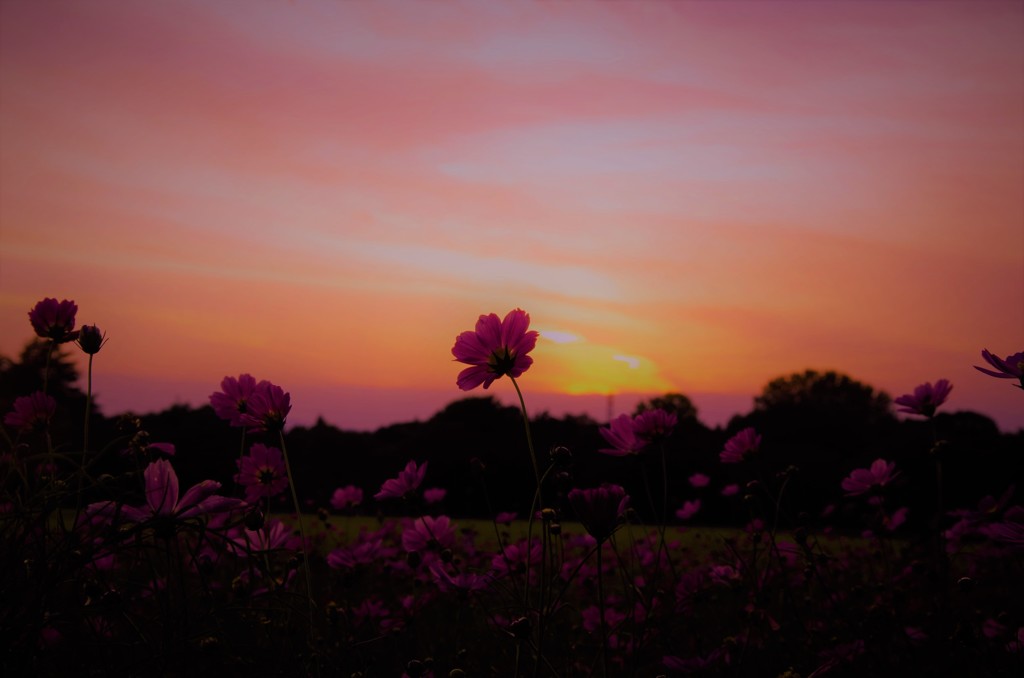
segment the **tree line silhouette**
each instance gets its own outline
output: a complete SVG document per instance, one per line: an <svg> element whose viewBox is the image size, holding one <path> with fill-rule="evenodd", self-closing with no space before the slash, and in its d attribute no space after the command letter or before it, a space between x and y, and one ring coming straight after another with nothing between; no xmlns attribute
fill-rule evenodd
<svg viewBox="0 0 1024 678"><path fill-rule="evenodd" d="M944 500L947 506L972 506L986 494L998 495L1024 478L1024 430L1002 433L991 419L973 411L941 412L931 420L896 419L889 395L840 373L808 370L771 380L755 399L751 412L734 416L725 426L707 427L687 396L675 392L641 403L637 409L662 408L677 414L678 424L665 447L665 469L668 480L668 507L679 507L687 499L701 498L702 508L697 523L734 524L744 519L742 502L721 495L724 485L748 482L751 475L767 480L784 473L791 475L790 490L806 514L791 519L805 523L824 511L834 511L831 520L842 524L842 511L863 510L861 504L837 502L840 478L880 457L896 463L905 479L927 477L936 455L941 455L948 479ZM366 492L360 514L411 512L420 508L373 501L372 495L410 460L429 463L424 486L448 490L438 510L454 517L490 517L501 511L515 511L523 518L530 508L522 503L534 481L520 411L488 396L457 399L426 420L394 424L369 432L345 431L320 418L313 426L293 426L284 434L300 496L309 510L326 509L335 488L353 484ZM92 448L103 457L95 473L115 473L135 463L123 451L139 441L170 443L177 449L173 462L184 487L211 477L229 485L241 450L242 430L230 427L207 406L174 405L154 414L106 416L94 406L90 421ZM532 437L542 464L557 448L561 462L548 481L556 499L573 487L591 487L610 477L627 489L640 519L657 520L643 477L661 479L661 455L613 457L597 451L607 445L598 431L603 424L585 415L556 417L544 412L531 418ZM80 450L86 396L78 385L79 373L66 354L57 351L50 361L49 393L58 401L58 411L50 426L53 439ZM17 360L0 356L0 411L9 412L15 398L41 389L47 343L32 341ZM744 427L754 427L762 437L761 449L745 468L720 463L718 456L726 440ZM934 505L935 484L906 481L895 489L896 499L914 507ZM687 480L696 473L712 478L707 488L694 488ZM911 512L908 524L924 518ZM259 440L249 433L247 443Z"/></svg>

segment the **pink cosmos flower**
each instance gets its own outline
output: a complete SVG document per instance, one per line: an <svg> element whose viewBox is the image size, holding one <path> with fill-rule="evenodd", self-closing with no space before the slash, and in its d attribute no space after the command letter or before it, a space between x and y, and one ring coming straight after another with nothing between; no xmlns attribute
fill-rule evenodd
<svg viewBox="0 0 1024 678"><path fill-rule="evenodd" d="M720 454L720 461L723 463L737 463L741 462L750 455L758 451L761 441L761 437L752 427L748 427L741 430L726 442L723 450Z"/></svg>
<svg viewBox="0 0 1024 678"><path fill-rule="evenodd" d="M447 490L440 488L427 488L423 493L424 502L429 505L441 502L446 497Z"/></svg>
<svg viewBox="0 0 1024 678"><path fill-rule="evenodd" d="M78 308L75 302L67 300L58 301L54 298L45 298L36 304L32 310L28 313L31 325L39 337L51 339L56 342L64 342L73 340L78 336L74 333L75 319Z"/></svg>
<svg viewBox="0 0 1024 678"><path fill-rule="evenodd" d="M348 486L337 488L332 495L330 502L333 508L337 510L342 510L346 508L358 506L363 500L364 494L362 489L349 484Z"/></svg>
<svg viewBox="0 0 1024 678"><path fill-rule="evenodd" d="M487 589L490 585L491 579L487 576L463 570L453 574L449 572L441 562L436 561L429 565L429 569L439 590L443 592L455 592L472 593Z"/></svg>
<svg viewBox="0 0 1024 678"><path fill-rule="evenodd" d="M436 518L429 516L424 516L413 521L412 525L402 533L401 539L403 548L408 552L417 551L449 549L455 545L456 533L453 525L447 516L440 516Z"/></svg>
<svg viewBox="0 0 1024 678"><path fill-rule="evenodd" d="M898 411L904 413L915 414L927 417L932 417L938 407L944 403L953 387L947 379L940 379L933 384L929 382L917 386L912 394L905 394L895 399L894 404L903 406Z"/></svg>
<svg viewBox="0 0 1024 678"><path fill-rule="evenodd" d="M241 417L249 412L248 402L256 390L257 382L250 374L242 374L237 379L226 375L221 383L221 391L214 393L209 396L210 403L218 417L228 421L230 425L238 427L243 426Z"/></svg>
<svg viewBox="0 0 1024 678"><path fill-rule="evenodd" d="M390 498L403 498L413 493L420 485L424 478L428 461L417 467L416 461L410 461L403 470L399 472L397 478L386 480L379 491L373 497L378 500Z"/></svg>
<svg viewBox="0 0 1024 678"><path fill-rule="evenodd" d="M278 432L283 430L287 416L291 409L290 398L290 393L286 392L279 386L264 380L258 383L247 403L247 412L240 415L241 423L251 431L257 431Z"/></svg>
<svg viewBox="0 0 1024 678"><path fill-rule="evenodd" d="M298 550L302 544L301 536L296 536L293 529L276 519L268 522L264 528L256 530L241 528L230 539L238 556L276 550Z"/></svg>
<svg viewBox="0 0 1024 678"><path fill-rule="evenodd" d="M474 331L465 331L458 335L451 351L457 361L470 365L457 376L457 384L460 389L468 391L482 384L486 390L493 381L505 375L515 379L528 369L534 360L527 354L535 347L539 332L528 330L530 319L527 313L518 308L511 311L501 321L495 313L479 317Z"/></svg>
<svg viewBox="0 0 1024 678"><path fill-rule="evenodd" d="M248 454L235 461L240 472L234 476L234 481L245 488L245 499L249 502L254 502L263 497L271 498L283 492L288 486L288 480L282 452L277 448L255 443L251 448Z"/></svg>
<svg viewBox="0 0 1024 678"><path fill-rule="evenodd" d="M515 520L517 519L517 512L499 512L494 519L496 523L500 524L509 525Z"/></svg>
<svg viewBox="0 0 1024 678"><path fill-rule="evenodd" d="M1024 351L1007 356L1005 359L1001 359L991 353L987 349L982 351L982 356L988 364L995 368L995 371L976 366L975 368L983 373L993 377L1007 379L1018 379L1021 383L1014 386L1024 389Z"/></svg>
<svg viewBox="0 0 1024 678"><path fill-rule="evenodd" d="M624 456L638 454L646 445L646 441L637 435L633 417L627 414L622 414L611 421L608 428L600 428L599 432L602 436L612 447L599 449L598 452L614 456Z"/></svg>
<svg viewBox="0 0 1024 678"><path fill-rule="evenodd" d="M573 489L568 493L567 498L587 532L600 543L607 539L617 528L629 502L629 498L622 486L605 484L599 487L590 489Z"/></svg>
<svg viewBox="0 0 1024 678"><path fill-rule="evenodd" d="M660 409L644 410L633 418L633 428L637 437L649 443L653 443L669 437L677 424L678 419L676 414Z"/></svg>
<svg viewBox="0 0 1024 678"><path fill-rule="evenodd" d="M701 473L696 473L689 477L688 481L693 488L698 489L706 487L710 484L710 477Z"/></svg>
<svg viewBox="0 0 1024 678"><path fill-rule="evenodd" d="M701 508L701 502L698 498L697 500L685 501L683 507L676 511L676 517L681 520L687 520L693 517Z"/></svg>
<svg viewBox="0 0 1024 678"><path fill-rule="evenodd" d="M739 492L739 488L738 484L729 484L722 488L721 495L725 497L737 495Z"/></svg>
<svg viewBox="0 0 1024 678"><path fill-rule="evenodd" d="M5 415L4 420L5 424L23 431L44 428L48 423L56 411L56 400L40 390L30 395L16 398L12 410Z"/></svg>
<svg viewBox="0 0 1024 678"><path fill-rule="evenodd" d="M85 512L89 516L98 516L110 519L119 512L127 521L140 523L157 518L170 518L183 519L231 510L244 505L242 500L215 495L221 483L211 480L202 481L179 496L179 480L169 461L162 459L150 463L143 473L145 483L146 505L138 507L121 506L119 510L114 501L92 503Z"/></svg>
<svg viewBox="0 0 1024 678"><path fill-rule="evenodd" d="M336 548L327 555L327 562L330 567L337 569L352 569L360 565L370 565L374 563L385 562L395 557L398 552L397 548L385 544L383 537L379 534L368 535L361 533L358 541L350 546Z"/></svg>
<svg viewBox="0 0 1024 678"><path fill-rule="evenodd" d="M895 470L895 463L887 462L883 459L876 459L869 469L857 469L841 482L842 489L850 496L861 495L875 490L879 490L891 482L899 474Z"/></svg>

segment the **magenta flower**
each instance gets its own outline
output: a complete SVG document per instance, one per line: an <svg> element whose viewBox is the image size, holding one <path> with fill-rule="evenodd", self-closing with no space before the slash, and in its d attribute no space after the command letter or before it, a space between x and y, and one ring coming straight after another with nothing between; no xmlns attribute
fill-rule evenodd
<svg viewBox="0 0 1024 678"><path fill-rule="evenodd" d="M644 410L633 418L633 426L636 437L649 443L654 443L669 437L677 424L678 419L676 415L661 409Z"/></svg>
<svg viewBox="0 0 1024 678"><path fill-rule="evenodd" d="M403 548L408 552L417 551L450 549L455 545L456 533L454 526L446 515L435 518L430 516L424 516L413 521L412 525L403 531L401 538Z"/></svg>
<svg viewBox="0 0 1024 678"><path fill-rule="evenodd" d="M257 431L278 432L283 430L287 416L291 409L290 398L290 393L284 392L282 388L268 381L263 380L258 383L247 403L247 413L240 415L241 423L251 431Z"/></svg>
<svg viewBox="0 0 1024 678"><path fill-rule="evenodd" d="M120 506L120 514L129 521L139 523L158 518L170 518L183 519L221 512L237 508L243 505L242 500L215 495L221 483L211 480L205 480L187 490L184 495L179 496L179 483L178 478L169 461L161 459L150 463L143 473L145 483L146 505L138 507ZM107 501L90 505L86 510L86 514L110 518L116 515L118 510L114 502Z"/></svg>
<svg viewBox="0 0 1024 678"><path fill-rule="evenodd" d="M465 331L458 335L451 351L457 361L472 366L461 371L457 378L457 384L461 390L471 390L482 384L486 390L494 380L506 375L514 379L518 377L529 368L534 359L527 355L535 347L539 332L528 330L530 319L527 313L518 308L511 311L501 321L495 313L479 317L474 331Z"/></svg>
<svg viewBox="0 0 1024 678"><path fill-rule="evenodd" d="M302 546L302 539L294 534L294 530L277 519L268 522L264 528L256 530L242 528L230 537L230 541L236 548L234 549L237 555L254 554L260 552L279 550L296 550Z"/></svg>
<svg viewBox="0 0 1024 678"><path fill-rule="evenodd" d="M698 489L707 487L710 483L710 477L701 473L696 473L688 478L688 481L693 488Z"/></svg>
<svg viewBox="0 0 1024 678"><path fill-rule="evenodd" d="M637 435L634 418L627 414L622 414L612 420L607 428L600 428L599 432L605 440L612 447L599 449L598 452L614 456L625 456L637 454L646 447L646 441Z"/></svg>
<svg viewBox="0 0 1024 678"><path fill-rule="evenodd" d="M568 493L567 498L587 532L600 543L609 538L618 526L629 503L629 498L622 486L605 484L599 487L590 489L573 489Z"/></svg>
<svg viewBox="0 0 1024 678"><path fill-rule="evenodd" d="M399 472L397 478L389 479L384 482L379 492L373 496L378 500L390 498L404 498L411 494L419 487L423 480L427 466L427 461L417 467L416 461L409 461L404 470Z"/></svg>
<svg viewBox="0 0 1024 678"><path fill-rule="evenodd" d="M996 371L976 366L975 368L983 373L997 378L1010 379L1018 379L1021 383L1014 385L1018 387L1024 389L1024 352L1019 352L1008 356L1004 359L1001 359L991 353L987 349L982 351L982 356Z"/></svg>
<svg viewBox="0 0 1024 678"><path fill-rule="evenodd" d="M58 302L55 298L45 298L36 304L32 310L28 313L31 325L38 336L51 339L57 342L64 342L73 340L77 337L74 332L75 318L78 308L74 301L64 300Z"/></svg>
<svg viewBox="0 0 1024 678"><path fill-rule="evenodd" d="M897 411L905 413L915 414L927 417L932 417L938 407L944 403L953 387L947 379L940 379L933 384L929 382L917 386L912 394L905 394L895 399L893 403L903 406Z"/></svg>
<svg viewBox="0 0 1024 678"><path fill-rule="evenodd" d="M726 442L722 452L720 454L720 461L723 463L740 463L750 455L758 451L761 441L761 437L752 427L748 427L741 430Z"/></svg>
<svg viewBox="0 0 1024 678"><path fill-rule="evenodd" d="M681 520L687 520L693 517L701 508L701 502L698 498L697 500L689 500L685 501L683 507L682 507L676 511L676 517Z"/></svg>
<svg viewBox="0 0 1024 678"><path fill-rule="evenodd" d="M443 501L447 493L446 489L434 487L424 490L423 494L424 502L429 505Z"/></svg>
<svg viewBox="0 0 1024 678"><path fill-rule="evenodd" d="M236 461L239 471L234 477L235 482L244 487L246 501L253 502L263 497L271 498L283 492L288 486L288 480L283 455L278 448L270 447L257 443L252 446L248 455L242 457Z"/></svg>
<svg viewBox="0 0 1024 678"><path fill-rule="evenodd" d="M5 424L23 431L44 429L56 411L56 400L40 390L30 395L16 398L12 410L5 415L4 420Z"/></svg>
<svg viewBox="0 0 1024 678"><path fill-rule="evenodd" d="M218 417L228 421L231 426L244 426L241 417L249 412L248 402L256 390L257 382L250 374L242 374L237 378L226 376L221 383L221 391L214 393L209 396L210 403Z"/></svg>
<svg viewBox="0 0 1024 678"><path fill-rule="evenodd" d="M850 476L842 480L841 487L850 497L882 489L899 475L895 470L895 462L887 462L883 459L876 459L868 469L857 469L851 472Z"/></svg>
<svg viewBox="0 0 1024 678"><path fill-rule="evenodd" d="M333 508L337 510L342 510L346 508L358 506L363 500L364 494L362 489L349 484L348 486L337 488L332 495L330 502Z"/></svg>

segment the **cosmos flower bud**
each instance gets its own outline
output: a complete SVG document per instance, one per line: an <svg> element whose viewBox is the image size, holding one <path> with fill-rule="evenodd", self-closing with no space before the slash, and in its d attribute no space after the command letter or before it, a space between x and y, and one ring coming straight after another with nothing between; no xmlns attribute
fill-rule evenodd
<svg viewBox="0 0 1024 678"><path fill-rule="evenodd" d="M94 355L99 352L102 347L106 342L105 334L95 325L83 325L78 335L77 343L83 352L90 355Z"/></svg>

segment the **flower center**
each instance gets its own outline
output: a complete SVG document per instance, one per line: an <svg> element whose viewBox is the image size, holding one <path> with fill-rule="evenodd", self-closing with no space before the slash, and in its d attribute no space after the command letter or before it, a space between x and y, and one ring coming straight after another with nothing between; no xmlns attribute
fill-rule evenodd
<svg viewBox="0 0 1024 678"><path fill-rule="evenodd" d="M273 469L268 467L264 467L258 472L258 477L260 484L266 485L270 485L274 481L276 474Z"/></svg>
<svg viewBox="0 0 1024 678"><path fill-rule="evenodd" d="M506 347L502 347L491 353L488 364L492 372L498 376L502 376L509 373L514 366L515 360L515 355Z"/></svg>

